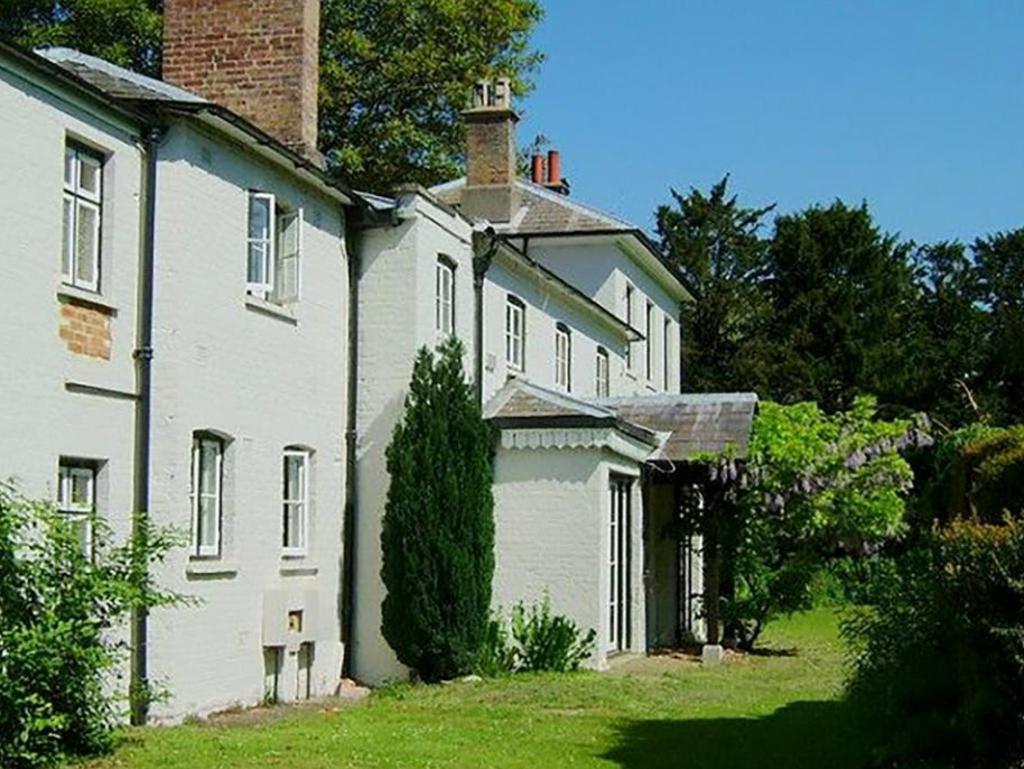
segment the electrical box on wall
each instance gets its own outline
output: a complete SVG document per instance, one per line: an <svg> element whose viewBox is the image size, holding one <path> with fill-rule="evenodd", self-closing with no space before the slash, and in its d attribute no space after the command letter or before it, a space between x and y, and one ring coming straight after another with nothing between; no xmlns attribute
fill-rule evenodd
<svg viewBox="0 0 1024 769"><path fill-rule="evenodd" d="M263 607L262 642L264 647L284 647L290 650L296 650L304 643L315 642L317 633L318 595L316 591L300 591L272 590L264 593Z"/></svg>

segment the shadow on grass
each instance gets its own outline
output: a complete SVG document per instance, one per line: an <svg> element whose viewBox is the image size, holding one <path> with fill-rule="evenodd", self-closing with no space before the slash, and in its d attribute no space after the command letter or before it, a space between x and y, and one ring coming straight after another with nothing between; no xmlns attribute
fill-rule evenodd
<svg viewBox="0 0 1024 769"><path fill-rule="evenodd" d="M794 702L765 717L679 720L634 720L620 724L617 743L602 756L626 769L843 769L862 769L868 765L867 751L855 731L849 709L840 702Z"/></svg>

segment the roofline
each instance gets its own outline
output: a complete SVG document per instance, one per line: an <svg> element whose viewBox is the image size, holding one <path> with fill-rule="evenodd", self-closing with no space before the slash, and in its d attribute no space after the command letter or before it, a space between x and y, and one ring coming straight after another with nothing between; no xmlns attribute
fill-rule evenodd
<svg viewBox="0 0 1024 769"><path fill-rule="evenodd" d="M537 272L548 281L553 283L572 298L583 305L593 314L598 316L606 323L614 327L630 342L642 341L646 338L644 334L620 318L574 286L509 242L504 236L497 234L496 236L500 243L518 259L525 262L527 267Z"/></svg>
<svg viewBox="0 0 1024 769"><path fill-rule="evenodd" d="M594 416L582 414L564 415L521 416L517 417L491 417L485 420L499 430L512 429L554 429L577 428L612 428L655 449L661 444L656 433L645 428L615 416Z"/></svg>
<svg viewBox="0 0 1024 769"><path fill-rule="evenodd" d="M258 144L269 149L291 164L294 171L311 175L314 180L342 197L345 204L368 210L372 207L353 190L333 177L318 165L312 162L251 122L228 108L212 102L190 102L158 100L125 100L130 104L162 112L195 116L207 114L224 121L246 134Z"/></svg>
<svg viewBox="0 0 1024 769"><path fill-rule="evenodd" d="M616 237L631 236L636 238L643 245L665 270L684 290L690 299L695 300L701 295L696 287L683 275L666 263L660 250L645 232L639 228L601 228L599 229L583 229L558 232L544 231L529 231L499 232L500 237L523 239L551 239L585 237Z"/></svg>
<svg viewBox="0 0 1024 769"><path fill-rule="evenodd" d="M144 113L130 106L126 106L119 100L115 99L101 89L84 80L68 70L30 50L8 41L0 40L0 54L5 54L25 65L38 71L92 98L122 118L141 126L153 123Z"/></svg>

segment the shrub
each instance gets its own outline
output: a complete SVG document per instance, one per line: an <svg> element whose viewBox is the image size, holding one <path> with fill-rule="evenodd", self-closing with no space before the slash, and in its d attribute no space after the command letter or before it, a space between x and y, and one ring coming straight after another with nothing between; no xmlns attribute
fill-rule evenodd
<svg viewBox="0 0 1024 769"><path fill-rule="evenodd" d="M596 633L592 628L584 634L575 622L563 616L552 614L549 596L545 595L541 602L527 609L521 601L513 610L511 620L512 636L516 646L517 668L526 671L543 671L562 672L579 670L580 665L594 652Z"/></svg>
<svg viewBox="0 0 1024 769"><path fill-rule="evenodd" d="M381 575L387 591L382 608L382 633L401 661L428 682L457 677L473 668L488 630L494 559L494 536L491 435L463 371L463 346L454 338L441 345L436 356L424 347L417 356L402 421L397 425L386 456L390 480L381 536L383 559Z"/></svg>
<svg viewBox="0 0 1024 769"><path fill-rule="evenodd" d="M175 603L180 598L158 591L148 577L148 565L162 558L177 540L170 534L140 524L139 535L126 545L114 547L110 532L99 518L94 522L94 558L87 557L68 521L47 504L23 500L10 485L0 484L0 765L6 769L21 769L45 765L66 757L95 755L111 748L112 728L121 715L111 681L127 647L114 640L114 632L134 609Z"/></svg>
<svg viewBox="0 0 1024 769"><path fill-rule="evenodd" d="M517 656L515 648L512 644L509 632L502 617L499 612L489 620L484 642L477 657L477 661L474 667L474 673L484 677L496 677L515 671L517 667Z"/></svg>
<svg viewBox="0 0 1024 769"><path fill-rule="evenodd" d="M1024 760L1024 522L1011 522L1004 526L958 523L932 534L921 546L900 559L898 574L880 595L876 608L856 613L844 623L843 634L851 642L853 671L848 691L852 701L864 715L865 725L878 745L878 758L887 762L951 760L958 766L1008 767Z"/></svg>
<svg viewBox="0 0 1024 769"><path fill-rule="evenodd" d="M822 571L816 577L813 589L815 605L847 606L865 606L874 604L897 576L897 561L894 557L886 555L876 555L863 557L846 556L829 560Z"/></svg>

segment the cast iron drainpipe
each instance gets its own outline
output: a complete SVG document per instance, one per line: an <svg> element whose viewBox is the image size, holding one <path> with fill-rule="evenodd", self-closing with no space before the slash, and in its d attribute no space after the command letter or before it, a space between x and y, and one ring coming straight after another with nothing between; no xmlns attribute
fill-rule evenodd
<svg viewBox="0 0 1024 769"><path fill-rule="evenodd" d="M151 125L144 128L143 141L144 156L142 244L139 283L139 313L137 329L137 346L133 354L136 365L137 389L135 431L135 470L133 542L144 545L149 518L150 496L152 369L153 347L153 308L155 257L155 231L158 147L164 133L163 127ZM130 690L131 720L133 725L145 725L148 715L148 608L139 605L133 611L131 624L132 646ZM148 563L136 564L147 569Z"/></svg>
<svg viewBox="0 0 1024 769"><path fill-rule="evenodd" d="M499 241L492 226L482 231L476 230L473 234L473 268L475 315L474 332L474 382L478 404L483 407L483 390L484 302L483 289L485 277L499 246Z"/></svg>

